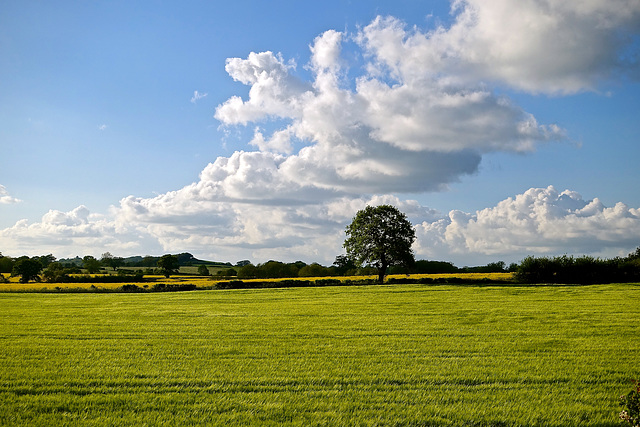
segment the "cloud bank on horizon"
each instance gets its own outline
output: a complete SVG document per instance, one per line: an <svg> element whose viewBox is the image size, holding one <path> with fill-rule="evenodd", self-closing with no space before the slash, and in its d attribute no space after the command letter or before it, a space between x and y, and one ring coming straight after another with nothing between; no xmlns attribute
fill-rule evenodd
<svg viewBox="0 0 640 427"><path fill-rule="evenodd" d="M455 211L442 213L398 195L442 191L462 177L476 173L484 155L497 152L531 153L541 144L567 140L567 132L553 123L543 124L501 92L510 90L558 96L597 90L603 82L631 77L638 72L637 53L628 51L640 28L640 3L630 0L579 2L532 2L461 0L452 2L453 24L428 31L408 27L395 17L379 17L353 34L328 30L312 41L310 62L304 66L311 79L302 78L295 63L271 52L251 52L244 58L228 58L225 69L232 79L249 87L248 97L232 96L216 108L215 117L223 127L252 126L255 131L245 150L219 158L205 167L196 183L152 198L126 197L107 214L92 214L83 205L69 212L48 211L37 224L21 221L0 232L6 253L50 252L64 256L107 251L130 254L188 251L214 259L297 260L331 263L341 251L344 227L358 210L369 204L392 203L407 214L417 228L416 256L420 258L443 259L466 264L518 258L531 254L582 253L607 256L625 254L640 243L640 210L620 203L608 208L597 199L585 200L573 190L558 191L553 187L533 188L474 213ZM353 48L364 63L357 67L342 52ZM15 202L0 185L0 203ZM207 95L195 91L192 103Z"/></svg>

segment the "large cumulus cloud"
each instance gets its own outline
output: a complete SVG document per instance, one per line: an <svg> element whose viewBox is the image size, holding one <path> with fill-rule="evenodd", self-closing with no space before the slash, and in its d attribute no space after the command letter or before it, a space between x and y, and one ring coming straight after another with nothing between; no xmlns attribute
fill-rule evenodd
<svg viewBox="0 0 640 427"><path fill-rule="evenodd" d="M362 39L377 60L379 67L386 67L399 76L422 78L424 72L434 75L444 75L447 81L457 84L473 84L479 81L491 82L526 91L563 94L596 89L603 81L626 74L632 69L637 72L637 51L629 50L630 44L640 28L640 5L636 0L588 1L541 0L511 1L456 0L451 4L455 22L448 28L440 27L428 32L413 29L407 30L402 22L392 17L378 18L364 29Z"/></svg>
<svg viewBox="0 0 640 427"><path fill-rule="evenodd" d="M607 208L599 199L584 200L580 194L567 190L559 192L552 185L547 188L532 188L519 195L505 199L495 206L472 213L452 211L444 218L434 221L425 221L417 225L418 244L417 251L427 257L432 257L445 254L450 258L460 260L467 258L488 260L503 257L513 260L529 255L572 254L593 254L607 256L624 255L640 243L640 209L627 207L623 202Z"/></svg>
<svg viewBox="0 0 640 427"><path fill-rule="evenodd" d="M234 58L227 61L227 70L232 78L251 86L247 101L234 96L217 108L215 117L227 126L272 119L283 120L286 124L269 136L257 130L251 143L263 153L283 153L287 158L274 158L274 167L270 169L276 180L353 194L380 192L410 192L440 190L461 176L476 172L483 153L497 151L532 151L537 143L565 138L563 130L554 125L540 125L534 117L503 96L498 96L481 85L452 85L444 79L424 73L417 79L413 73L365 72L353 81L345 81L344 61L339 58L344 35L330 29L316 39L311 47L310 68L313 72L313 81L306 84L292 75L292 66L271 52L252 53L246 59ZM367 56L376 57L374 48L362 41Z"/></svg>

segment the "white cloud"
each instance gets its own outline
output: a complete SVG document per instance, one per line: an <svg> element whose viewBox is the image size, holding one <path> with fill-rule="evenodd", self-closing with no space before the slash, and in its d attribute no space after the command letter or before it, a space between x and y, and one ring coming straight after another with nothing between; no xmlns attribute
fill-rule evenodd
<svg viewBox="0 0 640 427"><path fill-rule="evenodd" d="M203 98L207 97L208 94L206 93L201 93L196 90L195 92L194 90L194 94L191 99L190 102L195 104L197 101Z"/></svg>
<svg viewBox="0 0 640 427"><path fill-rule="evenodd" d="M312 45L310 45L311 54L311 65L314 70L319 73L325 70L334 73L342 68L340 56L341 52L341 43L343 34L334 30L329 30L317 37Z"/></svg>
<svg viewBox="0 0 640 427"><path fill-rule="evenodd" d="M254 133L254 137L249 143L249 144L257 147L260 151L267 152L290 154L292 153L293 149L291 138L292 133L290 128L288 128L274 132L270 139L266 140L259 127L256 127Z"/></svg>
<svg viewBox="0 0 640 427"><path fill-rule="evenodd" d="M640 209L628 207L621 202L612 207L606 207L597 199L585 201L579 193L566 190L561 193L551 186L547 188L533 188L515 197L504 200L495 206L478 211L473 214L452 210L447 217L436 221L426 221L417 225L418 246L416 251L426 257L440 256L445 259L495 259L499 258L520 259L527 255L553 255L565 253L611 256L625 254L640 244Z"/></svg>
<svg viewBox="0 0 640 427"><path fill-rule="evenodd" d="M239 58L231 58L227 60L225 69L233 79L251 86L248 102L243 101L240 97L234 96L216 109L215 117L225 124L246 124L251 121L261 120L271 116L290 117L298 108L299 97L311 89L308 84L292 76L288 71L295 68L295 64L285 64L282 58L270 52L255 53L251 52L246 60Z"/></svg>
<svg viewBox="0 0 640 427"><path fill-rule="evenodd" d="M96 247L119 254L189 251L209 259L228 260L250 258L258 262L270 259L330 262L341 250L346 223L366 204L392 203L408 214L418 229L417 256L470 264L556 252L615 254L635 248L640 237L640 211L621 204L608 208L597 200L586 201L573 191L557 192L553 187L530 190L473 214L454 210L447 215L394 195L442 190L465 175L476 173L484 154L494 152L530 152L543 143L565 139L565 131L554 124L543 124L502 93L503 88L561 94L596 88L600 80L610 78L624 66L619 51L626 45L624 36L638 29L638 2L619 0L610 2L506 1L459 0L453 3L454 24L427 32L408 28L396 18L378 18L353 37L330 29L316 38L310 48L311 81L303 81L296 72L296 64L270 52L251 53L245 58L229 58L225 68L231 78L251 87L247 99L233 96L217 107L214 115L224 127L252 124L255 133L247 143L258 151L239 151L206 165L197 182L152 198L128 196L106 216L92 215L83 206L69 212L50 211L37 223L20 222L0 232L5 252L20 252L38 245L38 252L70 251L93 254ZM355 40L365 64L350 71L342 58L343 44ZM192 103L207 95L194 91ZM0 201L9 196L0 185Z"/></svg>
<svg viewBox="0 0 640 427"><path fill-rule="evenodd" d="M115 254L126 255L188 251L206 258L231 262L248 258L260 263L272 258L284 261L300 260L331 264L337 254L343 253L344 229L358 210L368 205L393 204L406 213L416 228L417 239L414 249L418 259L434 259L451 261L459 265L477 265L499 260L519 261L528 255L588 254L607 257L627 254L640 244L640 208L631 208L621 203L606 208L598 199L584 200L580 194L567 190L560 192L553 188L533 188L475 213L451 211L447 215L420 205L417 201L390 195L363 197L340 196L319 202L266 204L262 201L234 200L225 197L210 187L204 171L200 181L179 190L148 199L130 197L123 199L108 217L90 213L83 205L69 212L50 211L38 222L19 221L13 226L0 231L4 254L53 254L59 257L103 253L106 249Z"/></svg>
<svg viewBox="0 0 640 427"><path fill-rule="evenodd" d="M0 237L5 253L16 256L25 254L31 256L52 253L58 257L63 257L90 254L96 256L106 251L117 253L141 250L144 244L154 248L154 242L148 241L148 236L142 235L132 226L121 224L103 215L91 214L85 206L80 206L68 212L63 212L56 210L51 210L45 214L39 222L30 223L25 219L19 221L13 226L0 230Z"/></svg>
<svg viewBox="0 0 640 427"><path fill-rule="evenodd" d="M0 184L0 204L14 204L19 203L22 201L21 200L11 196L8 192L5 186L4 186Z"/></svg>
<svg viewBox="0 0 640 427"><path fill-rule="evenodd" d="M481 81L491 82L534 93L572 93L584 90L593 90L604 80L610 79L628 67L638 68L633 59L624 53L630 45L631 36L640 30L640 4L635 0L597 0L574 2L559 0L497 0L493 1L473 0L458 0L453 2L452 10L455 20L449 28L439 27L427 33L415 28L408 30L402 22L394 18L378 18L360 33L360 41L376 60L375 66L389 68L396 77L406 79L421 78L425 74L432 76L442 76L450 83L468 85Z"/></svg>
<svg viewBox="0 0 640 427"><path fill-rule="evenodd" d="M394 84L388 83L388 76L365 74L355 80L355 90L350 89L339 57L343 35L331 29L315 39L310 62L315 78L307 84L291 74L294 67L272 52L252 53L245 59L233 58L227 61L226 69L233 79L251 86L248 100L232 97L217 108L215 117L227 126L276 119L286 124L269 135L258 129L250 143L262 152L284 153L288 155L269 171L279 176L270 178L294 186L313 187L345 193L405 192L438 190L462 176L476 172L483 153L495 151L532 151L538 143L565 138L564 131L553 125L540 125L532 115L527 113L503 96L497 96L487 89L475 87L453 86L442 80L424 75L422 79L398 77ZM295 153L294 139L299 147Z"/></svg>
<svg viewBox="0 0 640 427"><path fill-rule="evenodd" d="M104 131L109 127L105 124L102 124L97 126L98 130L103 131Z"/></svg>

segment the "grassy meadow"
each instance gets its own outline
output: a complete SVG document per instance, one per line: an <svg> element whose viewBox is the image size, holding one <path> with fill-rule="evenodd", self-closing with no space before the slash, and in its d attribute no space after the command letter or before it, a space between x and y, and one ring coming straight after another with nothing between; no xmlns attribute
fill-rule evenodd
<svg viewBox="0 0 640 427"><path fill-rule="evenodd" d="M618 396L631 390L631 378L640 378L640 284L579 286L504 286L400 285L269 289L130 294L68 293L0 293L0 425L202 425L511 426L618 426Z"/></svg>

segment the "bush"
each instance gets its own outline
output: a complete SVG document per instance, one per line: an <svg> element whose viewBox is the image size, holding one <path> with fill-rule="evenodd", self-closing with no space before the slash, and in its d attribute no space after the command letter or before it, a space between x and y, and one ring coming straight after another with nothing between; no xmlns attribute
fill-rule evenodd
<svg viewBox="0 0 640 427"><path fill-rule="evenodd" d="M156 283L151 289L151 291L156 292L166 292L187 291L196 290L197 286L194 284L174 284Z"/></svg>
<svg viewBox="0 0 640 427"><path fill-rule="evenodd" d="M631 426L640 426L640 381L634 381L634 389L630 391L627 395L620 396L620 404L623 408L619 415L620 419Z"/></svg>
<svg viewBox="0 0 640 427"><path fill-rule="evenodd" d="M120 287L121 292L135 292L133 293L145 292L145 289L142 288L134 284L125 284Z"/></svg>

